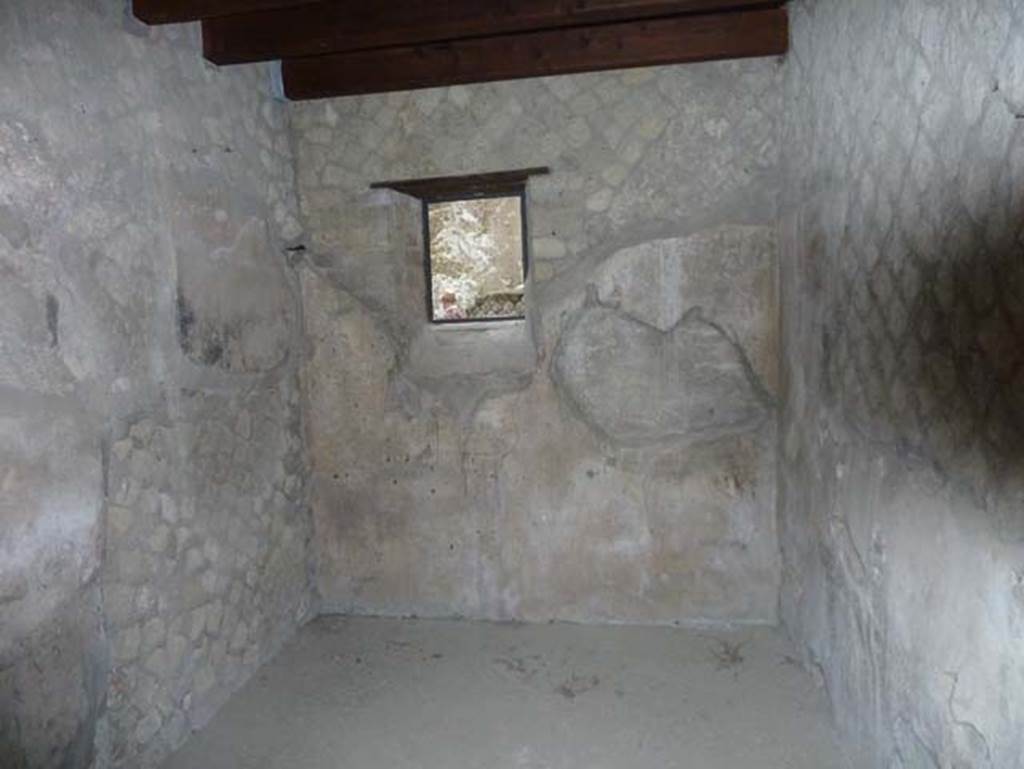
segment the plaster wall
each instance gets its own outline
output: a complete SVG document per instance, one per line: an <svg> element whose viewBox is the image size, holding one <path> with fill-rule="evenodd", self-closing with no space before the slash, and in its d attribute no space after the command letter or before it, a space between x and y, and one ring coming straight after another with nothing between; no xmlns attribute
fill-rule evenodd
<svg viewBox="0 0 1024 769"><path fill-rule="evenodd" d="M306 547L310 536L295 350L301 325L297 282L283 249L298 236L285 108L267 97L268 73L263 67L220 71L202 64L197 29L185 27L151 30L131 21L121 0L0 2L0 482L0 767L153 767L270 656L312 609Z"/></svg>
<svg viewBox="0 0 1024 769"><path fill-rule="evenodd" d="M774 622L780 566L775 526L776 232L781 81L779 61L767 60L636 70L293 104L300 204L309 239L302 275L307 356L303 374L312 465L318 585L326 611L377 614L638 623ZM528 196L531 268L527 288L528 320L492 326L437 327L427 323L419 202L368 187L374 181L504 170L548 164L553 173L531 180Z"/></svg>
<svg viewBox="0 0 1024 769"><path fill-rule="evenodd" d="M857 767L1022 767L1024 763L1024 363L1024 8L1011 0L965 2L804 0L791 4L793 44L786 71L785 171L787 200L783 213L782 258L783 371L779 495L785 624L823 675L840 729Z"/></svg>

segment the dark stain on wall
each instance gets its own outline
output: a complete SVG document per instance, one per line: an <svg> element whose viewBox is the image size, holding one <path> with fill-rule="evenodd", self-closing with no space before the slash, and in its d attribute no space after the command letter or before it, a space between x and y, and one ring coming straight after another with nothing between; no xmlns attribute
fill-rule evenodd
<svg viewBox="0 0 1024 769"><path fill-rule="evenodd" d="M905 252L897 242L887 242L878 263L842 277L840 266L845 261L858 258L842 245L832 256L838 278L832 297L837 309L830 313L822 333L825 393L835 393L852 425L872 439L896 445L932 459L943 472L956 474L964 456L976 455L995 472L1024 459L1024 300L1024 251L1016 240L1021 228L993 237L993 228L961 221L958 232L951 232L928 253Z"/></svg>
<svg viewBox="0 0 1024 769"><path fill-rule="evenodd" d="M179 288L177 299L177 319L178 339L181 350L188 356L191 351L191 338L196 324L196 320L194 312L182 293Z"/></svg>
<svg viewBox="0 0 1024 769"><path fill-rule="evenodd" d="M179 289L177 301L177 328L179 345L183 353L195 362L210 366L221 365L225 368L230 368L230 363L225 357L226 346L221 334L205 325L198 323L195 311Z"/></svg>
<svg viewBox="0 0 1024 769"><path fill-rule="evenodd" d="M47 294L45 300L47 325L50 336L50 343L51 347L56 348L59 344L59 301L53 294Z"/></svg>

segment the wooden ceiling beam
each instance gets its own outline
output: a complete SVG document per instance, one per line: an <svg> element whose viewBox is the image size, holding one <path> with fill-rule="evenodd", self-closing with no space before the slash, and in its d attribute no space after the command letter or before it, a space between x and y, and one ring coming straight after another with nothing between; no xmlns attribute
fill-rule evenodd
<svg viewBox="0 0 1024 769"><path fill-rule="evenodd" d="M310 3L310 0L133 0L132 5L134 15L143 22L150 24L182 23L223 16L290 8Z"/></svg>
<svg viewBox="0 0 1024 769"><path fill-rule="evenodd" d="M218 65L302 57L386 47L410 45L503 34L696 13L711 13L737 9L768 8L780 5L782 0L514 0L390 0L386 3L363 0L322 0L308 4L203 20L204 55Z"/></svg>
<svg viewBox="0 0 1024 769"><path fill-rule="evenodd" d="M788 18L784 7L650 20L534 32L416 46L399 47L282 61L282 71L286 94L290 99L301 100L613 69L784 54L788 48ZM607 0L606 5L614 5L617 0Z"/></svg>

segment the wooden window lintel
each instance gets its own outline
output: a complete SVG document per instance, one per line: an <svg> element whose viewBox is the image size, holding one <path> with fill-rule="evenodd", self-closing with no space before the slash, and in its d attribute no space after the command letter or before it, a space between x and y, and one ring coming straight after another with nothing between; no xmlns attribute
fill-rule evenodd
<svg viewBox="0 0 1024 769"><path fill-rule="evenodd" d="M534 167L529 168L471 175L438 177L417 179L378 182L371 184L371 189L388 189L408 195L424 201L436 201L454 198L459 199L469 199L475 197L491 197L505 194L514 195L523 191L530 177L550 174L549 167Z"/></svg>

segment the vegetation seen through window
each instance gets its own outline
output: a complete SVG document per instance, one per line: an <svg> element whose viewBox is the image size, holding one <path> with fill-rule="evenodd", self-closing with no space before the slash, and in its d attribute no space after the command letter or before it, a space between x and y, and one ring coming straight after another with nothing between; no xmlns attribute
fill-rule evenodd
<svg viewBox="0 0 1024 769"><path fill-rule="evenodd" d="M432 319L436 322L520 318L524 317L524 283L525 279L521 196L511 196L429 203L427 208Z"/></svg>

